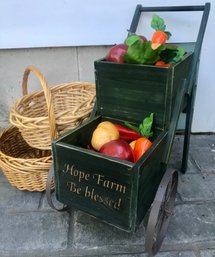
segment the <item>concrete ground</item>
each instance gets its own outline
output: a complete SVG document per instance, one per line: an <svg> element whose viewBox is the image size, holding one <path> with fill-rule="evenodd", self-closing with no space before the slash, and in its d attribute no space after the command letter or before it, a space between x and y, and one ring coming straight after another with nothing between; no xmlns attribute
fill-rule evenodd
<svg viewBox="0 0 215 257"><path fill-rule="evenodd" d="M143 222L135 234L130 234L122 231L93 218L79 211L73 210L69 212L58 212L51 209L48 204L46 198L45 193L21 191L11 186L7 181L2 172L0 174L0 257L42 257L97 256L144 257L148 256L144 251L145 232ZM192 135L191 140L188 168L186 175L180 174L177 197L174 210L166 236L157 257L215 257L215 135ZM176 136L169 166L178 169L180 165L182 144L183 140L182 136Z"/></svg>

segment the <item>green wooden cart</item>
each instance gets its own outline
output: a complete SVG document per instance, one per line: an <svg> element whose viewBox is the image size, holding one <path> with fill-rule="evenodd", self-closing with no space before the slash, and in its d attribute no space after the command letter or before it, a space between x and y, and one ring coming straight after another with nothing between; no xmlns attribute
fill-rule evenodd
<svg viewBox="0 0 215 257"><path fill-rule="evenodd" d="M201 48L210 8L210 3L200 6L149 7L137 5L130 28L128 33L135 33L143 12L185 12L202 11L203 13L198 35L196 42L182 44L188 52L181 61L169 67L159 67L148 65L111 63L102 59L95 61L95 74L97 103L89 121L62 136L53 142L54 173L56 198L63 204L83 211L107 223L129 232L134 232L147 214L148 218L148 223L146 227L146 236L145 245L146 251L153 255L157 253L163 241L173 209L176 195L178 179L178 172L167 168L179 117L183 111L186 115L186 123L184 137L184 146L181 171L186 172L189 146L189 142L197 80L198 67ZM86 145L90 143L93 131L100 122L106 120L121 123L128 121L134 124L139 124L145 116L151 113L155 113L153 143L149 150L135 163L121 160L86 149ZM51 200L50 190L47 190L47 197L51 206L55 208ZM46 185L50 185L51 178L51 171Z"/></svg>

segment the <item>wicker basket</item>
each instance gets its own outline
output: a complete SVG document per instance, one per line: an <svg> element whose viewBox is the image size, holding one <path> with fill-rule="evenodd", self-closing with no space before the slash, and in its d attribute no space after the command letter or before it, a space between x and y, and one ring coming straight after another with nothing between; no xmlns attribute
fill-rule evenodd
<svg viewBox="0 0 215 257"><path fill-rule="evenodd" d="M53 86L49 88L45 78L39 70L33 66L28 66L24 72L22 85L23 97L19 100L15 102L14 106L12 106L10 114L10 121L12 125L18 127L23 137L30 146L40 149L51 149L51 141L63 133L79 125L89 117L95 101L95 84L87 82L80 82L66 83ZM27 83L30 72L33 72L39 80L42 86L42 90L37 91L28 95L27 88Z"/></svg>
<svg viewBox="0 0 215 257"><path fill-rule="evenodd" d="M52 156L50 150L42 150L33 148L26 143L18 129L18 128L12 126L1 133L0 138L0 166L4 174L7 178L11 185L16 187L21 190L36 191L44 191L46 187L46 182L49 170L52 164ZM54 181L52 184L52 190L54 187Z"/></svg>

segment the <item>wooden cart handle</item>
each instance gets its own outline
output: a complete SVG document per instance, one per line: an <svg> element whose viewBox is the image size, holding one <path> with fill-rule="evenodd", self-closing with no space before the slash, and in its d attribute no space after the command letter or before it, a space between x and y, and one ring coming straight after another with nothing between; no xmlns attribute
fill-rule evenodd
<svg viewBox="0 0 215 257"><path fill-rule="evenodd" d="M31 65L25 69L22 82L22 92L23 96L28 94L28 88L27 90L28 80L30 72L33 72L34 74L38 79L42 87L44 94L47 106L48 113L48 117L50 129L50 134L51 140L55 139L57 137L57 133L55 116L54 109L51 92L48 86L48 84L45 78L41 72L35 67Z"/></svg>

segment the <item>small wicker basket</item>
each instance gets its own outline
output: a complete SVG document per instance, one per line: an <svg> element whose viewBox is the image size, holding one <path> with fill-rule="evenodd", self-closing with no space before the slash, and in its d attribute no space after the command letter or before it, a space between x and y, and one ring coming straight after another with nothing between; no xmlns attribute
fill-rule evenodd
<svg viewBox="0 0 215 257"><path fill-rule="evenodd" d="M23 97L19 100L11 107L10 116L10 121L12 125L18 127L23 137L30 146L40 149L51 149L51 141L63 133L79 125L89 117L95 102L95 84L87 82L75 82L56 85L49 88L47 83L42 73L38 69L33 66L29 66L25 69L22 84L22 89ZM42 87L42 89L32 93L28 94L27 89L27 83L30 72L33 72L39 80Z"/></svg>
<svg viewBox="0 0 215 257"><path fill-rule="evenodd" d="M18 128L12 126L1 133L0 138L0 166L4 174L7 178L11 185L16 187L21 190L36 191L44 191L46 188L46 183L48 172L51 167L52 163L52 155L50 150L42 150L33 148L26 143L21 134L18 130ZM54 190L54 181L51 186Z"/></svg>

